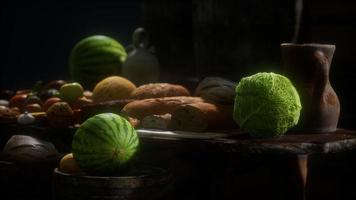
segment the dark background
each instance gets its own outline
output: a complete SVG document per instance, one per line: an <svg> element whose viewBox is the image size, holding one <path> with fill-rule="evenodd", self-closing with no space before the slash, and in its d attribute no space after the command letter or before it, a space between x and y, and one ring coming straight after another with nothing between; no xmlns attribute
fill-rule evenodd
<svg viewBox="0 0 356 200"><path fill-rule="evenodd" d="M4 59L1 65L1 77L0 88L16 89L29 87L34 84L37 80L68 79L68 58L71 48L80 40L85 37L96 34L103 34L115 38L125 46L131 43L131 34L136 27L140 25L140 12L139 1L101 1L97 1L39 2L31 2L9 1L3 3L1 13L2 45Z"/></svg>
<svg viewBox="0 0 356 200"><path fill-rule="evenodd" d="M38 3L32 2L6 1L1 4L1 42L2 56L0 82L0 89L10 89L14 90L29 88L38 80L68 79L68 56L71 49L80 39L93 34L103 34L113 37L126 46L131 43L131 35L135 28L142 26L151 33L152 42L156 47L158 57L161 63L161 81L184 83L194 83L206 76L213 75L222 76L237 82L243 76L260 71L280 71L282 66L279 46L280 42L291 42L295 33L295 1L275 0L253 0L247 1L225 0L193 0L189 1L169 0L123 0L81 1L45 2ZM304 4L297 42L314 42L336 44L336 50L330 72L331 84L340 98L341 106L340 127L355 128L356 112L355 84L354 47L356 43L356 2L351 0L307 0Z"/></svg>

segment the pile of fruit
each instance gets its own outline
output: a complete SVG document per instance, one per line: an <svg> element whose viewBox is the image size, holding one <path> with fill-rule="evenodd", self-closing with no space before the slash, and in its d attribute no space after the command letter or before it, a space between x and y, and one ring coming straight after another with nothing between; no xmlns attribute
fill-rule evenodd
<svg viewBox="0 0 356 200"><path fill-rule="evenodd" d="M127 163L135 153L138 146L138 137L136 131L127 119L116 114L107 112L100 114L94 114L90 116L86 120L82 120L81 111L84 106L109 101L128 98L136 87L133 83L124 78L116 76L111 76L99 82L93 91L84 90L80 83L60 80L51 81L45 84L37 83L35 89L27 90L22 90L14 92L8 91L3 92L1 109L0 121L4 126L16 124L20 127L26 128L31 127L44 127L48 129L56 129L65 131L68 129L72 129L76 130L71 144L70 144L72 151L66 155L61 159L59 167L63 172L74 173L82 173L98 175L113 175L127 168ZM7 156L7 158L21 158L6 160L17 163L22 160L20 155L29 153L22 144L17 141L19 137L11 137L10 141L16 141L5 144L5 154L17 156ZM47 153L41 149L36 151L30 158ZM31 146L36 139L26 137L26 145ZM20 149L25 149L22 151L17 151ZM15 152L11 149L16 149Z"/></svg>
<svg viewBox="0 0 356 200"><path fill-rule="evenodd" d="M45 84L37 83L34 89L14 91L2 91L1 102L2 102L0 116L0 123L6 124L17 123L20 125L38 125L49 126L55 128L66 128L80 122L77 114L83 105L92 103L90 91L84 91L82 86L76 82L71 83L63 80L55 80Z"/></svg>

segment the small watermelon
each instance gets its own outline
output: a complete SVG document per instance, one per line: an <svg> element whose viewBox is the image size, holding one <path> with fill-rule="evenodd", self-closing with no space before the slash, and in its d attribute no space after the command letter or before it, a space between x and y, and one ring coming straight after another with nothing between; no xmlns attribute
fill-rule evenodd
<svg viewBox="0 0 356 200"><path fill-rule="evenodd" d="M114 39L107 36L101 35L95 35L83 39L75 45L71 52L69 60L69 71L71 79L78 82L82 85L87 89L92 89L95 84L102 79L111 75L116 75L121 74L121 68L124 61L126 60L127 54L124 47L120 43Z"/></svg>
<svg viewBox="0 0 356 200"><path fill-rule="evenodd" d="M112 175L116 174L126 167L128 162L134 155L138 147L139 141L136 131L126 119L116 114L110 113L103 113L94 116L85 121L76 132L73 137L72 146L73 155L80 168L85 172L92 175Z"/></svg>

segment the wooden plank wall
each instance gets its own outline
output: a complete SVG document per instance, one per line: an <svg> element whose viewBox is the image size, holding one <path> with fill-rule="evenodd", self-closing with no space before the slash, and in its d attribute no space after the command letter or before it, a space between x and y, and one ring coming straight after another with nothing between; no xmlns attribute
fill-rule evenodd
<svg viewBox="0 0 356 200"><path fill-rule="evenodd" d="M148 30L152 32L157 49L157 54L162 63L163 72L168 80L173 80L172 76L180 80L189 77L197 77L198 80L207 76L222 76L238 82L242 76L261 71L274 71L279 72L281 68L281 58L279 44L283 42L291 42L294 34L295 14L295 6L294 1L273 0L268 1L262 0L241 1L229 0L194 0L186 1L170 0L166 1L160 0L144 1L144 23ZM356 129L356 95L354 95L356 89L355 78L356 73L354 61L353 46L356 42L356 1L348 0L304 0L304 5L299 38L299 43L308 42L331 43L336 45L336 50L330 72L330 80L341 101L341 115L338 127Z"/></svg>

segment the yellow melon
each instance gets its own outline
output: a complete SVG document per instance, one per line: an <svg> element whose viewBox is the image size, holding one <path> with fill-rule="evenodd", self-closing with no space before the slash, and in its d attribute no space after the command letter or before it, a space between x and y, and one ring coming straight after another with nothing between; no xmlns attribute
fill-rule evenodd
<svg viewBox="0 0 356 200"><path fill-rule="evenodd" d="M127 99L131 98L131 93L135 90L136 86L130 81L129 80L119 76L110 76L97 83L93 91L92 98L94 102L98 102L109 101L114 100Z"/></svg>
<svg viewBox="0 0 356 200"><path fill-rule="evenodd" d="M81 173L81 171L74 158L72 153L68 153L70 154L67 154L60 160L59 169L62 172L73 174Z"/></svg>

